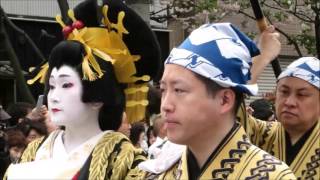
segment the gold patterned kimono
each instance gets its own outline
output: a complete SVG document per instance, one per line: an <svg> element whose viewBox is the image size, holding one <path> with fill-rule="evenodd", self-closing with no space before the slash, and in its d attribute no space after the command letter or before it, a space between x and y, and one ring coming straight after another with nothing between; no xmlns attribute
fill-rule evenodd
<svg viewBox="0 0 320 180"><path fill-rule="evenodd" d="M126 136L120 133L111 131L103 133L94 138L96 140L89 140L75 150L70 152L67 156L63 157L64 152L64 148L58 146L63 146L63 142L59 142L62 138L60 137L63 132L59 130L52 133L46 138L41 138L30 143L24 152L18 165L10 165L7 171L7 177L10 178L10 173L13 179L24 179L28 177L32 179L53 179L106 179L132 179L139 178L140 171L137 166L142 161L146 159L145 154L134 147ZM31 171L35 171L42 175L36 175ZM57 154L56 158L52 158L54 154Z"/></svg>
<svg viewBox="0 0 320 180"><path fill-rule="evenodd" d="M288 156L286 153L286 139L285 130L281 123L277 122L269 122L258 120L251 116L247 116L244 106L241 106L240 112L238 114L241 123L244 127L248 136L249 136L252 143L276 157L285 162L288 162ZM301 147L297 154L293 159L289 167L293 172L298 179L320 179L320 117L310 134L306 139L304 143Z"/></svg>
<svg viewBox="0 0 320 180"><path fill-rule="evenodd" d="M198 179L273 179L296 179L292 172L286 164L250 143L243 129L240 124L236 123L234 127L222 141L214 152L212 153L200 172ZM183 180L188 179L192 179L188 173L193 170L188 167L188 151L186 150L183 154L181 159L168 170L162 174L157 176L153 174L147 174L145 179L165 179L169 180L174 179L179 179Z"/></svg>

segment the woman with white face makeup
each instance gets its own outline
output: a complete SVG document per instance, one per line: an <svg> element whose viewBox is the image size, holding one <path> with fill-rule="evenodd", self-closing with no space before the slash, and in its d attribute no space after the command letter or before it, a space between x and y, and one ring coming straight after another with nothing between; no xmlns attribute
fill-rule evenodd
<svg viewBox="0 0 320 180"><path fill-rule="evenodd" d="M139 178L137 164L144 159L143 152L135 148L124 134L115 131L120 127L123 112L126 112L129 122L142 119L147 102L147 81L151 80L157 73L159 58L159 47L154 35L142 19L120 1L104 1L102 11L104 18L103 28L98 22L97 16L96 1L87 0L77 6L74 11L69 11L68 14L73 22L72 26L64 24L58 16L57 20L64 28L63 32L67 39L57 44L51 52L48 64L43 65L39 74L33 81L40 77L45 80L46 88L45 92L47 99L49 114L52 122L63 127L64 130L57 130L51 133L48 137L33 141L23 154L19 164L11 165L7 170L8 179L112 179ZM68 27L73 30L67 33Z"/></svg>
<svg viewBox="0 0 320 180"><path fill-rule="evenodd" d="M98 116L102 103L84 103L81 97L83 88L80 77L77 73L71 66L64 65L58 69L53 67L49 80L49 84L48 101L49 113L53 122L57 125L64 126L66 130L64 136L65 147L67 151L71 150L81 142L97 134L101 133L98 121ZM79 136L72 136L73 132L78 132L82 134Z"/></svg>

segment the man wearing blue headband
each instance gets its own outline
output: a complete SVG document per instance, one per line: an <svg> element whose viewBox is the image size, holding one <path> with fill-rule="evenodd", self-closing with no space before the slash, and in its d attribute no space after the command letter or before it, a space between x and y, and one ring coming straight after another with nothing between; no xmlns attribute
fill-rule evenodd
<svg viewBox="0 0 320 180"><path fill-rule="evenodd" d="M252 117L246 118L241 118L241 122L244 126L251 142L288 164L297 178L306 179L320 179L320 97L319 93L320 85L320 60L314 57L303 57L293 62L279 75L277 84L275 106L276 112L276 116L279 122L263 122ZM241 112L245 112L243 107Z"/></svg>
<svg viewBox="0 0 320 180"><path fill-rule="evenodd" d="M174 143L187 145L181 158L163 173L159 175L159 179L258 179L295 179L294 175L284 163L250 143L249 139L244 130L236 120L236 112L243 99L243 93L253 95L257 93L257 85L246 85L250 77L251 57L258 55L259 51L254 43L245 35L229 23L205 24L193 32L179 47L173 49L166 61L164 73L160 85L162 93L161 112L166 123L168 139Z"/></svg>

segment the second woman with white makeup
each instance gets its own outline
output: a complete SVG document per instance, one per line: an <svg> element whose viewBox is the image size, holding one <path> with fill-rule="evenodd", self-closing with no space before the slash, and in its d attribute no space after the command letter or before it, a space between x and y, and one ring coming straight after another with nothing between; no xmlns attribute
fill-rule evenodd
<svg viewBox="0 0 320 180"><path fill-rule="evenodd" d="M11 165L7 171L8 179L112 179L139 178L137 164L144 159L142 152L135 149L128 138L120 132L115 132L120 126L123 112L127 113L130 120L134 114L137 119L145 112L143 110L147 104L146 99L147 91L146 87L149 80L155 76L158 68L159 52L158 44L154 35L142 19L120 1L105 1L101 11L104 16L104 27L101 27L96 15L96 1L87 0L77 6L74 12L69 11L69 16L73 20L72 31L65 35L68 40L63 41L54 47L50 55L48 65L43 66L42 78L46 76L46 90L49 114L52 121L56 124L64 127L64 130L57 130L50 134L47 138L43 138L32 143L23 154L19 164ZM61 22L57 21L64 27L69 27ZM138 38L140 43L134 43ZM127 24L132 21L135 24ZM135 62L139 63L138 67Z"/></svg>

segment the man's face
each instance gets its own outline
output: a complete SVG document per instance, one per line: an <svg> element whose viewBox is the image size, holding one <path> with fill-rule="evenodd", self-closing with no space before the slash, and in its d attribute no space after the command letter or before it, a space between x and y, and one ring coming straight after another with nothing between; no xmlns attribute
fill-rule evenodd
<svg viewBox="0 0 320 180"><path fill-rule="evenodd" d="M215 121L219 120L219 116L217 112L219 108L219 102L213 97L209 96L204 83L197 78L196 77L193 72L184 68L184 67L172 64L166 64L164 72L160 85L162 94L161 109L162 118L164 118L167 128L167 136L169 140L175 143L188 145L195 140L201 139L201 135L214 130Z"/></svg>
<svg viewBox="0 0 320 180"><path fill-rule="evenodd" d="M50 89L48 93L48 104L49 114L51 119L54 123L58 125L73 126L77 124L81 126L86 124L90 118L92 114L90 111L90 107L89 103L84 103L82 100L82 91L83 87L79 76L75 70L68 66L63 66L58 69L54 67L51 73L49 81Z"/></svg>
<svg viewBox="0 0 320 180"><path fill-rule="evenodd" d="M313 126L320 116L320 97L318 89L307 82L301 79L293 77L287 77L280 79L277 85L276 98L276 112L278 120L282 123L285 129L307 130Z"/></svg>

